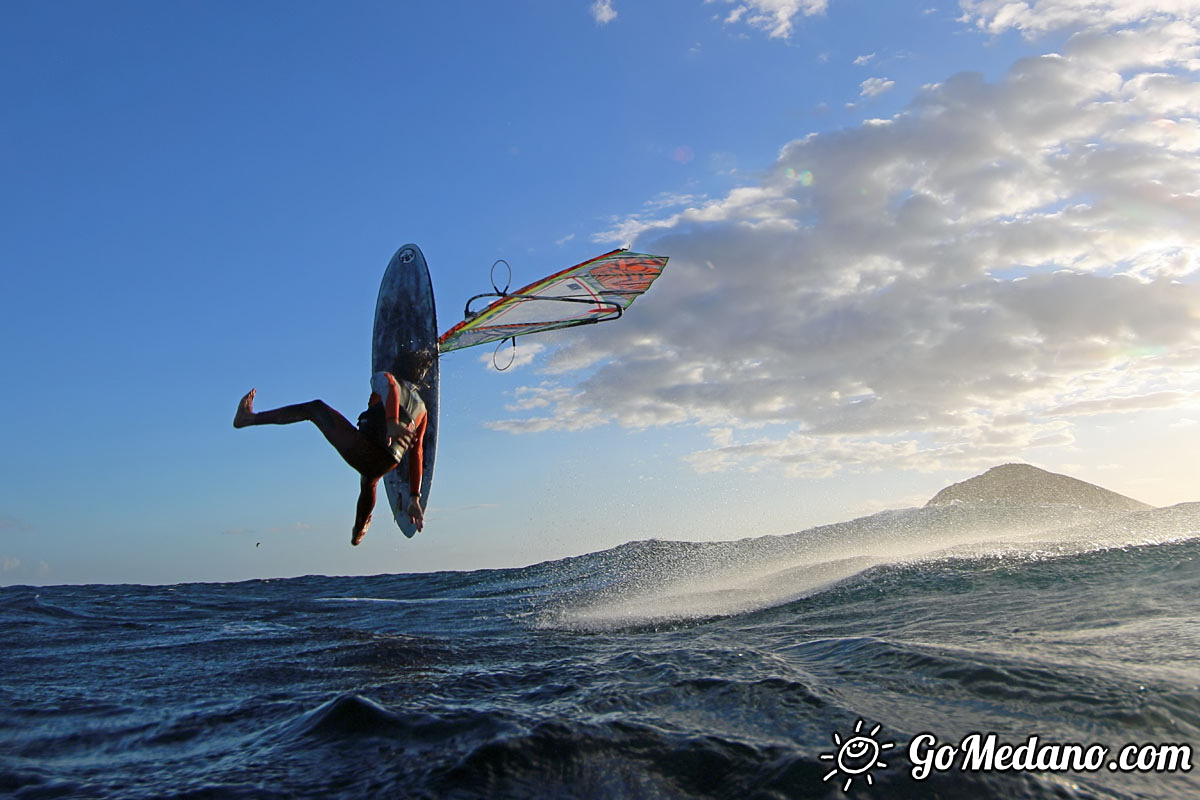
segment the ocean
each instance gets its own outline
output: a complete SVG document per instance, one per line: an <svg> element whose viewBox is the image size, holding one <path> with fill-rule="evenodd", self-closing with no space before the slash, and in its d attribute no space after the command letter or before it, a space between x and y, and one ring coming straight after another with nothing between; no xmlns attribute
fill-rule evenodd
<svg viewBox="0 0 1200 800"><path fill-rule="evenodd" d="M589 555L515 569L353 577L313 577L220 584L9 587L0 589L0 795L19 798L1155 798L1200 797L1200 770L1191 768L1200 739L1200 504L1110 514L1069 506L980 503L893 511L796 534L718 543L644 541Z"/></svg>

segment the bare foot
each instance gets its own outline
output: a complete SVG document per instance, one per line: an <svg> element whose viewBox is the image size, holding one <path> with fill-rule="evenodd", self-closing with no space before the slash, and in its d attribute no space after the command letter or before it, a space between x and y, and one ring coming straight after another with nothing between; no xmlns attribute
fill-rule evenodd
<svg viewBox="0 0 1200 800"><path fill-rule="evenodd" d="M352 533L351 542L352 546L357 546L363 539L370 525L370 518L369 516L360 530L353 530Z"/></svg>
<svg viewBox="0 0 1200 800"><path fill-rule="evenodd" d="M241 399L233 421L233 427L239 428L251 425L255 415L253 409L253 401L256 393L256 389L252 389Z"/></svg>

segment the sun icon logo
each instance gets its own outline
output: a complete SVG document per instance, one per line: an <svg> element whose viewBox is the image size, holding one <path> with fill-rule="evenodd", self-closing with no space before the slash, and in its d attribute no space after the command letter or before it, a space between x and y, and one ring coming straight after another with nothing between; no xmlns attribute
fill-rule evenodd
<svg viewBox="0 0 1200 800"><path fill-rule="evenodd" d="M891 749L895 746L893 742L881 743L874 738L882 726L878 724L864 735L862 731L865 724L860 718L854 728L854 735L844 741L838 732L833 732L832 739L838 750L833 753L824 753L819 756L819 760L834 761L836 766L823 777L822 781L828 781L843 773L847 776L842 791L848 792L853 783L855 777L863 776L868 785L873 785L873 777L869 771L877 767L885 768L887 764L879 760L883 750Z"/></svg>

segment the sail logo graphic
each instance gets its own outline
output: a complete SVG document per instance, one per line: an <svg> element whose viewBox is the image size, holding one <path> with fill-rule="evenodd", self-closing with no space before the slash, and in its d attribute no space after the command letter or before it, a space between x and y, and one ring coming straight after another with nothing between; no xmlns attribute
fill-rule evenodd
<svg viewBox="0 0 1200 800"><path fill-rule="evenodd" d="M824 775L823 782L832 780L844 774L846 778L842 788L843 793L849 791L856 777L863 777L868 785L873 785L874 781L870 770L877 768L886 768L887 764L880 760L883 751L895 747L893 742L882 743L875 738L882 725L876 725L864 735L862 731L866 723L860 718L854 727L853 736L843 740L839 732L834 732L831 739L838 749L834 752L820 754L819 760L834 761L834 768Z"/></svg>

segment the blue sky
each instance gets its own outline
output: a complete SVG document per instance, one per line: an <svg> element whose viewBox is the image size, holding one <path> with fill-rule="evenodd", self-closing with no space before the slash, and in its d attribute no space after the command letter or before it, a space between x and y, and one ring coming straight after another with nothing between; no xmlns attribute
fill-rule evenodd
<svg viewBox="0 0 1200 800"><path fill-rule="evenodd" d="M647 538L729 539L774 534L923 502L943 486L1005 461L1030 461L1160 505L1192 500L1198 446L1200 119L1198 2L1153 5L1124 0L926 3L804 0L526 1L499 4L15 2L0 11L0 187L4 390L0 406L0 583L165 582L515 566ZM371 320L379 279L392 252L412 241L429 259L442 330L459 320L466 297L487 289L490 263L507 258L518 285L623 244L672 257L663 279L619 323L522 342L519 367L497 375L486 352L462 351L443 358L442 438L426 532L404 541L381 506L364 545L348 546L358 480L311 427L232 429L236 399L256 386L260 408L321 397L353 419L367 400Z"/></svg>

